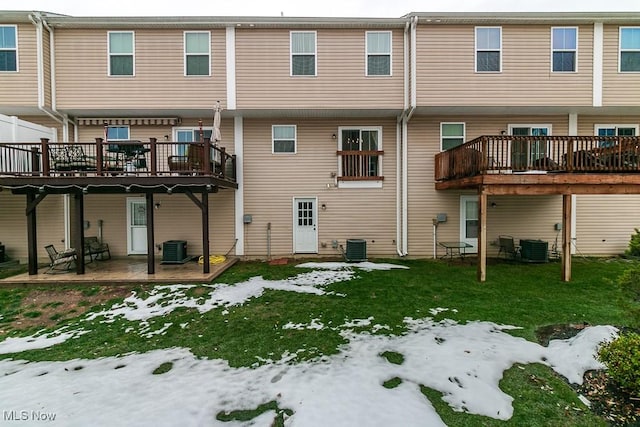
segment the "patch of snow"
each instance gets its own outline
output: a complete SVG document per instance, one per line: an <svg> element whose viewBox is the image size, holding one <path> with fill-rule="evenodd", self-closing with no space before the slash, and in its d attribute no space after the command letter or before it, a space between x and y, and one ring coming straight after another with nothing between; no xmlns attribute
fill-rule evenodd
<svg viewBox="0 0 640 427"><path fill-rule="evenodd" d="M0 343L0 354L6 354L45 348L53 346L64 342L69 339L77 337L89 332L88 330L78 329L79 330L66 331L66 327L49 333L41 334L37 333L33 335L24 337L10 337L1 342Z"/></svg>
<svg viewBox="0 0 640 427"><path fill-rule="evenodd" d="M345 262L309 262L296 265L296 267L303 268L317 269L338 270L356 268L366 271L382 270L401 269L409 269L409 267L397 264L382 263L364 262L349 263Z"/></svg>

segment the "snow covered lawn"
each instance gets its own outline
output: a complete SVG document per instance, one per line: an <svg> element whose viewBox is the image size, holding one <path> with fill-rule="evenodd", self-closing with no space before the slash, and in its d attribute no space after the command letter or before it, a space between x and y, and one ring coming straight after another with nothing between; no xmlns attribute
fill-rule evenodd
<svg viewBox="0 0 640 427"><path fill-rule="evenodd" d="M478 321L461 324L449 319L433 320L456 308L431 307L431 317L405 318L406 333L398 336L375 333L390 328L373 318L347 319L340 325L325 325L319 318L311 318L305 323L285 323L279 328L312 330L335 329L346 341L337 354L300 361L293 352L260 362L251 367L230 367L226 360L197 358L186 348L172 348L97 359L80 359L58 362L29 362L17 359L0 360L0 426L19 420L65 426L106 425L167 426L242 425L271 426L277 414L285 412L286 426L436 426L444 424L420 389L422 385L441 392L445 401L456 410L506 420L513 416L512 397L500 390L499 383L504 371L516 363L539 363L547 365L573 383L581 383L584 371L602 367L593 357L599 343L616 336L615 328L608 326L588 327L572 339L552 341L547 348L504 332L517 327ZM148 320L162 317L183 306L204 313L213 310L225 311L258 297L267 289L321 296L333 293L327 285L351 280L357 273L355 267L365 270L403 268L399 265L363 263L359 264L317 263L299 265L314 270L283 280L270 281L257 277L232 285L210 284L208 294L198 297L189 294L190 285L158 286L143 297L135 294L106 310L90 313L72 327L25 338L10 338L0 342L0 354L14 353L57 345L90 332L88 324L97 319L107 324L121 318L140 323L136 332L145 338L164 333L171 323L152 331ZM253 410L271 402L272 408L247 421L220 421L218 414L243 410Z"/></svg>

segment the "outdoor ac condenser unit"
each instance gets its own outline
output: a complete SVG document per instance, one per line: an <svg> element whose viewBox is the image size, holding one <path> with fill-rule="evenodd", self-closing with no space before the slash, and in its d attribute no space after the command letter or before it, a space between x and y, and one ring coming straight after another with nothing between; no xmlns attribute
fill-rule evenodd
<svg viewBox="0 0 640 427"><path fill-rule="evenodd" d="M163 242L163 257L162 262L167 263L174 263L183 262L187 257L187 242L182 240L171 240Z"/></svg>
<svg viewBox="0 0 640 427"><path fill-rule="evenodd" d="M354 262L367 261L366 250L366 240L356 239L347 239L346 244L346 252L345 256L347 261Z"/></svg>
<svg viewBox="0 0 640 427"><path fill-rule="evenodd" d="M539 240L520 240L521 252L521 257L523 261L530 262L536 262L541 263L548 262L548 242Z"/></svg>

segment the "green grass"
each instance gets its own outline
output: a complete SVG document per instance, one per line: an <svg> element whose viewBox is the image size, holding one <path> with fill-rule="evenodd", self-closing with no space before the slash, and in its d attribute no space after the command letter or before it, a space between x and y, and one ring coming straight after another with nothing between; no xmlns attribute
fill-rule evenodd
<svg viewBox="0 0 640 427"><path fill-rule="evenodd" d="M617 278L636 261L617 259L573 259L572 282L561 282L559 263L540 264L493 263L488 266L486 283L476 281L476 267L472 265L455 265L429 260L391 260L411 267L407 270L359 272L354 280L331 285L326 288L335 293L322 296L267 290L263 295L240 306L213 310L203 314L191 309L179 309L164 317L149 319L150 331L158 330L168 323L173 323L163 334L146 338L139 335L140 323L118 319L112 323L101 323L100 319L80 324L91 332L51 348L20 353L18 357L30 360L68 360L78 358L94 358L173 347L188 347L196 356L226 359L231 366L252 366L261 359L277 359L285 352L298 353L298 360L336 353L345 340L333 327L344 324L347 320L374 318L373 324L387 325L390 329L374 332L380 334L398 334L405 331L404 317L442 319L447 318L462 322L479 320L520 326L510 334L536 341L535 329L547 325L572 323L605 324L629 327L640 327L637 308L640 304L617 284ZM500 388L514 398L514 417L507 422L456 412L443 402L438 392L423 388L423 392L449 426L498 425L560 425L579 426L604 425L602 420L592 415L577 399L575 392L549 368L539 365L513 366L505 372ZM245 262L237 264L218 279L219 283L237 283L254 276L275 280L294 276L305 271L292 265L270 266L261 262ZM26 292L22 289L0 289L0 328L24 309L20 304ZM287 322L307 324L316 318L328 327L320 330L282 329ZM236 420L253 417L269 409L284 410L270 406L257 408L249 413L218 414ZM403 356L392 351L381 354L391 363L403 364ZM189 290L190 296L206 298L209 288ZM389 388L397 387L402 379L391 378L383 384ZM450 309L433 317L429 310L438 307ZM56 326L77 324L77 319L64 319ZM12 330L9 335L24 335L29 332ZM372 326L363 326L356 331L370 331ZM91 287L85 295L89 296L96 291ZM171 366L159 367L158 374ZM0 355L5 358L17 355Z"/></svg>

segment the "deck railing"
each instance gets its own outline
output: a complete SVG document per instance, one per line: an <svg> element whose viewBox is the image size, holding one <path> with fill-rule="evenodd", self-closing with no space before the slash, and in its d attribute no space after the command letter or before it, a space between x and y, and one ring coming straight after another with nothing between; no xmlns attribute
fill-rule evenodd
<svg viewBox="0 0 640 427"><path fill-rule="evenodd" d="M341 150L336 152L340 159L340 168L337 180L344 181L382 180L381 171L382 157L385 151L379 150Z"/></svg>
<svg viewBox="0 0 640 427"><path fill-rule="evenodd" d="M640 137L584 136L520 136L501 135L497 136L482 136L455 148L437 154L435 158L435 177L437 181L455 179L483 174L504 174L534 172L609 172L614 173L625 172L629 173L633 172L640 173Z"/></svg>
<svg viewBox="0 0 640 427"><path fill-rule="evenodd" d="M227 153L225 149L208 141L197 143L159 142L153 137L148 142L136 141L105 141L101 138L96 138L95 142L63 143L54 143L43 137L39 143L0 143L0 175L57 177L62 176L144 176L190 175L212 176L236 182L236 157Z"/></svg>

